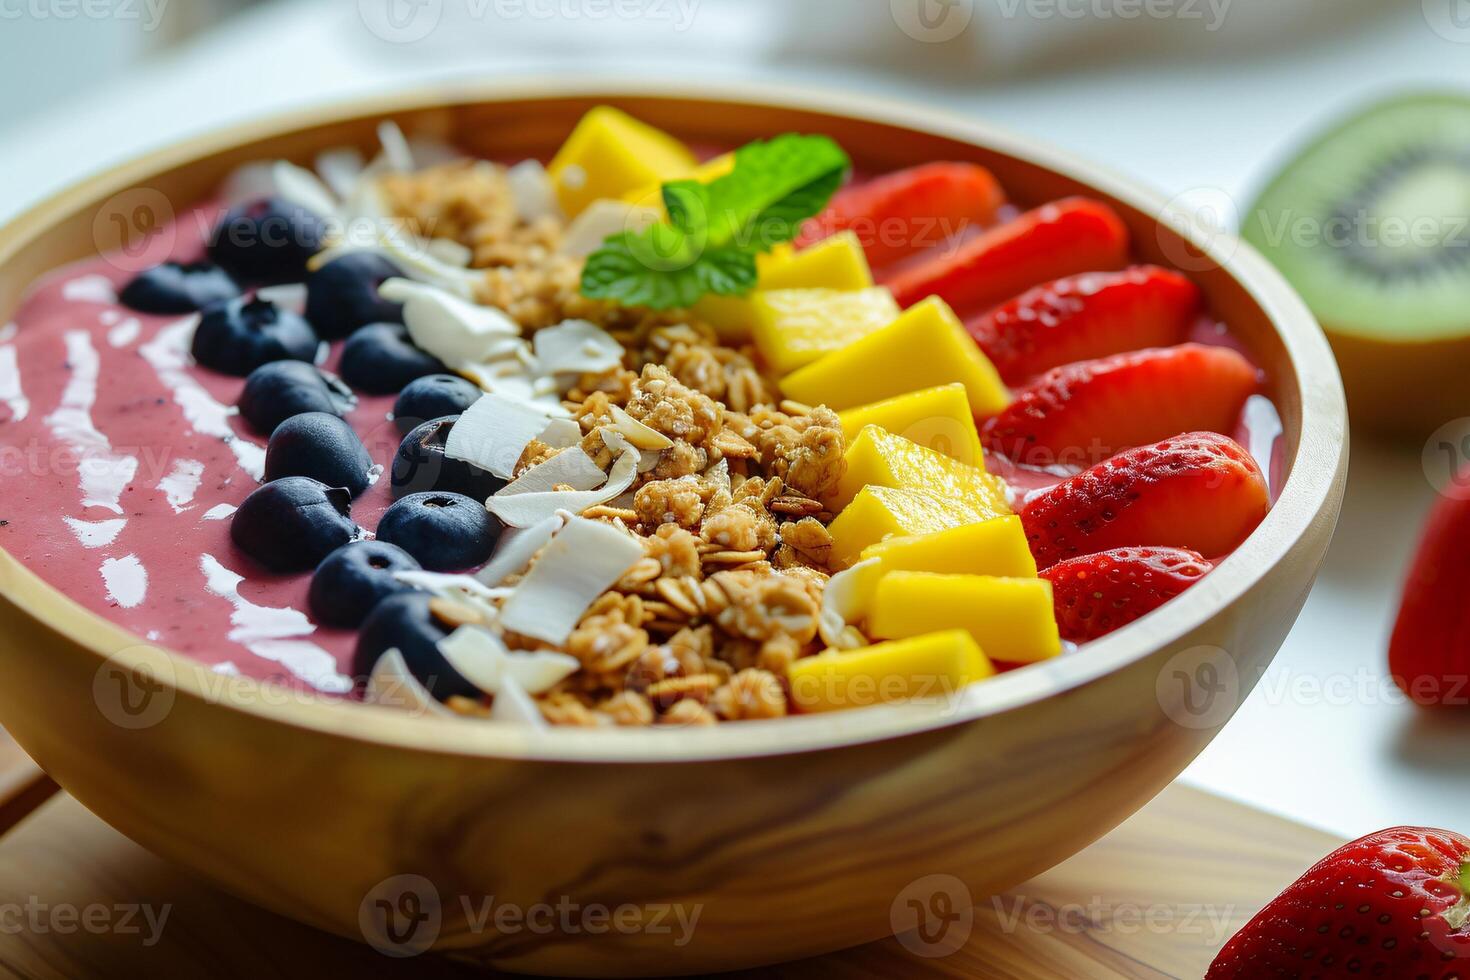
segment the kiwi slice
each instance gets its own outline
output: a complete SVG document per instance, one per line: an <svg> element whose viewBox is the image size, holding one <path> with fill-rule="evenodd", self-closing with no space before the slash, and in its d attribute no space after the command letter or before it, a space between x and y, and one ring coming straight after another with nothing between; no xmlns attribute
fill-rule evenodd
<svg viewBox="0 0 1470 980"><path fill-rule="evenodd" d="M1470 335L1470 98L1452 93L1401 96L1372 106L1338 124L1301 151L1268 186L1254 206L1242 216L1244 237L1266 255L1298 290L1328 331L1391 343L1418 343Z"/></svg>

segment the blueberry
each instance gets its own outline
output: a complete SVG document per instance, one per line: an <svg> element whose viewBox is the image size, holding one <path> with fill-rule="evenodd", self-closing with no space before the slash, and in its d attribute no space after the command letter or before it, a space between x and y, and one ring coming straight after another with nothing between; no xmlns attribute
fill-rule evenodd
<svg viewBox="0 0 1470 980"><path fill-rule="evenodd" d="M394 394L416 379L444 371L444 365L439 359L415 346L409 338L407 328L401 324L375 323L360 328L349 337L343 347L339 369L344 380L354 387L372 394Z"/></svg>
<svg viewBox="0 0 1470 980"><path fill-rule="evenodd" d="M314 360L319 346L319 340L312 328L303 318L266 300L239 298L212 305L204 310L192 341L192 353L198 363L223 373L244 376L266 363L287 359L310 362Z"/></svg>
<svg viewBox="0 0 1470 980"><path fill-rule="evenodd" d="M291 476L311 478L332 487L345 487L354 498L371 484L373 462L362 442L349 424L337 415L323 412L308 412L295 415L281 423L270 436L265 459L264 477L269 481Z"/></svg>
<svg viewBox="0 0 1470 980"><path fill-rule="evenodd" d="M345 488L333 488L307 477L293 476L266 483L247 496L234 515L231 526L231 539L244 552L269 569L281 572L306 570L314 567L331 552L355 538L360 530L349 516L351 496Z"/></svg>
<svg viewBox="0 0 1470 980"><path fill-rule="evenodd" d="M413 381L403 388L394 406L394 421L400 432L407 433L425 421L460 414L484 394L477 385L459 376L447 374L433 374Z"/></svg>
<svg viewBox="0 0 1470 980"><path fill-rule="evenodd" d="M258 432L269 436L282 421L304 412L322 412L343 416L355 403L351 391L339 380L302 361L284 360L269 363L255 369L247 378L238 403L241 415Z"/></svg>
<svg viewBox="0 0 1470 980"><path fill-rule="evenodd" d="M391 595L413 589L394 578L394 572L420 569L421 565L411 555L394 545L379 541L355 541L335 550L318 565L311 582L308 600L313 615L324 625L346 628L357 628L380 601Z"/></svg>
<svg viewBox="0 0 1470 980"><path fill-rule="evenodd" d="M181 263L169 261L140 272L119 294L121 302L133 310L153 314L169 314L194 312L217 302L234 298L240 294L239 287L224 270L208 262Z"/></svg>
<svg viewBox="0 0 1470 980"><path fill-rule="evenodd" d="M300 205L277 197L269 197L251 201L231 209L213 231L208 248L210 258L241 282L256 284L299 282L305 277L308 260L322 248L327 229L323 218Z"/></svg>
<svg viewBox="0 0 1470 980"><path fill-rule="evenodd" d="M399 546L412 555L427 569L438 571L458 571L481 565L489 559L504 527L486 508L483 502L460 494L435 491L408 495L391 505L381 518L377 530L377 538Z"/></svg>
<svg viewBox="0 0 1470 980"><path fill-rule="evenodd" d="M340 256L312 271L306 279L307 291L306 316L322 336L331 339L341 338L370 323L403 323L402 304L387 301L378 296L378 288L386 279L403 277L403 273L397 265L375 252L350 252Z"/></svg>
<svg viewBox="0 0 1470 980"><path fill-rule="evenodd" d="M398 649L410 673L420 681L436 699L443 701L455 696L480 699L482 693L450 665L436 646L449 632L430 609L433 598L426 592L414 591L390 596L379 602L363 624L353 659L353 673L361 680L366 680L380 657L390 649Z"/></svg>
<svg viewBox="0 0 1470 980"><path fill-rule="evenodd" d="M448 416L422 423L412 430L401 442L394 459L390 476L392 491L395 497L434 490L462 494L482 501L505 487L506 481L464 460L448 458L444 452L446 441L458 416Z"/></svg>

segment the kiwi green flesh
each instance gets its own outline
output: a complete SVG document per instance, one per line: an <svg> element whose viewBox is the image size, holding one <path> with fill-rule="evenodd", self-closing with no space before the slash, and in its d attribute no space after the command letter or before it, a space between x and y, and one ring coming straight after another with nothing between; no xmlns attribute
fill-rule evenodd
<svg viewBox="0 0 1470 980"><path fill-rule="evenodd" d="M1242 216L1242 234L1282 271L1328 330L1390 342L1416 343L1470 335L1470 98L1451 94L1408 96L1375 105L1332 128L1294 158Z"/></svg>

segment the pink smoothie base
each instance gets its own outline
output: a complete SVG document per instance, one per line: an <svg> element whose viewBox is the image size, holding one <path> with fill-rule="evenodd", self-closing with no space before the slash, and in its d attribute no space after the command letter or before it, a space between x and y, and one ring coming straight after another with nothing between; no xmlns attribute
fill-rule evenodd
<svg viewBox="0 0 1470 980"><path fill-rule="evenodd" d="M187 358L194 316L150 316L129 311L115 294L138 270L164 258L197 259L220 208L210 204L186 215L156 238L147 255L89 260L54 272L35 285L0 340L0 547L79 604L156 644L187 654L217 670L333 693L345 693L356 632L316 626L305 613L310 575L269 573L236 549L229 537L230 516L256 483L266 443L233 412L244 381L197 367ZM1273 500L1282 478L1280 424L1269 402L1257 397L1247 407L1235 436L1269 472ZM388 468L401 437L390 419L394 396L361 396L348 418L378 465ZM1010 480L1017 496L1053 485L1066 473L1019 468L1000 458L987 458L992 471ZM391 500L386 472L352 506L353 519L372 529ZM1234 340L1214 322L1201 321L1195 340L1230 345ZM336 343L322 366L333 371L341 348Z"/></svg>

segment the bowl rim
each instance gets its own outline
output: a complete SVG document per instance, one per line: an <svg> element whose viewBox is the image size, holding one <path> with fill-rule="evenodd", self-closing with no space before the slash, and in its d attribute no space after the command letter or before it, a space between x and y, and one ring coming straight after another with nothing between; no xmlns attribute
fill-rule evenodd
<svg viewBox="0 0 1470 980"><path fill-rule="evenodd" d="M1283 278L1247 243L1232 234L1208 234L1182 224L1161 193L1067 151L955 113L873 95L760 83L679 83L675 95L666 79L591 76L552 79L531 76L432 86L360 96L229 124L151 151L73 183L0 226L0 257L44 231L81 201L128 187L149 175L257 140L340 121L463 104L568 99L710 102L814 112L921 131L1012 155L1123 202L1184 238L1234 281L1262 310L1285 350L1301 406L1300 429L1286 482L1262 524L1199 585L1146 617L1088 646L1086 656L1062 656L972 685L944 704L883 704L856 710L707 728L591 730L495 725L450 718L419 716L393 708L360 704L213 671L193 658L158 647L72 601L0 548L0 594L55 634L95 654L99 672L110 666L152 678L178 696L202 701L270 723L388 747L475 758L635 764L697 762L816 752L931 732L1004 714L1087 684L1137 663L1203 626L1238 601L1324 517L1345 476L1348 446L1345 397L1336 362L1312 314Z"/></svg>

